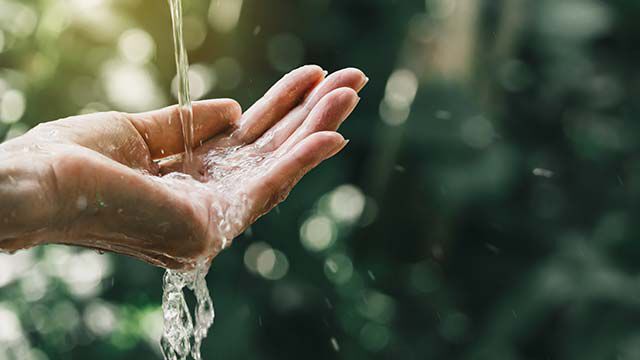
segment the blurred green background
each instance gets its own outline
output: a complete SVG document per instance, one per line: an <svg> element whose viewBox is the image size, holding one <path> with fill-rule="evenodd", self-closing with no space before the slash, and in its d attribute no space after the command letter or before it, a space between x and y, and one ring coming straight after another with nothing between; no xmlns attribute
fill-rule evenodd
<svg viewBox="0 0 640 360"><path fill-rule="evenodd" d="M348 66L360 67L371 79L358 109L342 129L350 142L346 151L305 178L286 202L260 221L215 260L208 278L218 317L203 347L206 359L618 359L640 359L640 226L640 136L640 72L640 1L629 0L184 0L193 98L233 97L246 108L284 73L302 64L316 63L331 71ZM0 0L0 139L17 136L38 123L81 113L108 110L141 111L176 102L170 87L175 74L168 5L162 0ZM162 328L160 308L162 270L128 258L65 247L52 246L0 257L0 359L160 359L158 341Z"/></svg>

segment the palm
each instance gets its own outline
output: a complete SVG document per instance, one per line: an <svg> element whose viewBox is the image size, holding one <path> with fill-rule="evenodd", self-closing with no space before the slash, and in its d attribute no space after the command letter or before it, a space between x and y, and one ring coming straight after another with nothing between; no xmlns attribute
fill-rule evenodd
<svg viewBox="0 0 640 360"><path fill-rule="evenodd" d="M293 79L285 79L275 86L236 123L202 144L195 150L193 164L187 166L203 186L192 184L191 191L202 193L199 197L210 209L210 219L214 225L213 238L221 240L220 248L240 233L260 216L285 199L291 189L305 173L323 159L339 151L344 143L341 137L334 132L358 102L354 89L359 91L366 81L360 70L349 69L335 74L319 86L315 87L321 79L320 73L311 68L311 75L302 73L290 75ZM160 173L165 175L164 179L186 183L192 181L179 173L185 166L183 157L161 163Z"/></svg>

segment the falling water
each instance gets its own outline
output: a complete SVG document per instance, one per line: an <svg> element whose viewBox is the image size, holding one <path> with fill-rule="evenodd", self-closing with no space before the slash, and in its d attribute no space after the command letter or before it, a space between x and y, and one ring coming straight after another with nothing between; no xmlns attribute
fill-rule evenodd
<svg viewBox="0 0 640 360"><path fill-rule="evenodd" d="M161 342L162 352L166 360L185 360L191 353L192 359L201 360L200 346L214 320L214 312L212 300L208 290L205 278L209 268L208 264L201 262L191 271L182 271L166 270L163 281L163 294L162 305L164 321L164 330ZM184 173L191 174L194 168L193 163L194 134L193 127L193 112L190 99L188 72L188 59L183 40L182 27L182 7L181 0L168 0L171 12L178 84L178 90L179 112L185 146ZM186 302L183 290L186 287L194 292L196 298L195 325Z"/></svg>
<svg viewBox="0 0 640 360"><path fill-rule="evenodd" d="M175 58L177 73L179 114L182 127L185 149L184 168L184 172L191 175L193 171L193 156L194 140L193 111L190 96L188 70L189 66L187 53L184 45L183 28L182 4L181 0L168 0L171 12L174 46Z"/></svg>
<svg viewBox="0 0 640 360"><path fill-rule="evenodd" d="M164 320L164 331L161 341L163 355L166 360L179 360L186 359L191 353L192 359L201 360L200 346L214 320L214 312L212 300L208 290L205 278L209 266L201 262L193 271L184 272L169 270L165 272L163 283L163 296L162 305ZM193 291L196 297L195 326L185 299L183 289L186 287Z"/></svg>

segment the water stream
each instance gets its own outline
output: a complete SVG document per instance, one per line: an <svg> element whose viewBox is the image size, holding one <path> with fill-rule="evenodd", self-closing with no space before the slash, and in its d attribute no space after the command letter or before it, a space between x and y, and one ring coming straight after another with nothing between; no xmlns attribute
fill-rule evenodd
<svg viewBox="0 0 640 360"><path fill-rule="evenodd" d="M177 74L178 94L178 102L180 118L185 147L184 167L183 172L192 175L194 171L193 162L194 135L193 122L193 111L190 97L188 72L189 66L187 51L184 44L183 27L182 0L168 0L171 13L176 67Z"/></svg>
<svg viewBox="0 0 640 360"><path fill-rule="evenodd" d="M166 360L186 360L190 354L194 360L201 360L200 346L214 320L214 312L213 303L207 287L205 278L210 266L205 262L201 262L191 271L181 271L167 270L164 275L162 304L164 323L164 328L161 344L163 355ZM185 146L184 169L184 174L192 174L195 170L193 153L194 143L193 116L189 90L188 66L188 57L184 44L182 28L182 5L181 0L168 0L171 13L178 84L178 90L179 112ZM185 287L194 292L196 299L195 324L186 302L183 290Z"/></svg>

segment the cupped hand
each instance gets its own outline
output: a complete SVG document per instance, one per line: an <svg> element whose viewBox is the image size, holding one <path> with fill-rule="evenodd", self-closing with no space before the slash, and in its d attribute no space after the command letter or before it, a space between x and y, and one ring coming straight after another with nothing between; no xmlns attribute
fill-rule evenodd
<svg viewBox="0 0 640 360"><path fill-rule="evenodd" d="M336 130L354 109L359 99L357 94L367 82L365 75L357 69L345 69L328 76L318 66L306 66L290 72L243 114L236 101L224 99L202 101L193 103L195 150L194 160L188 167L194 176L182 175L184 146L177 106L140 114L102 113L79 116L42 124L21 137L0 145L0 217L0 249L12 251L45 243L70 244L134 256L156 265L169 268L191 268L199 261L208 261L257 219L285 199L293 187L307 172L342 149L347 142Z"/></svg>

